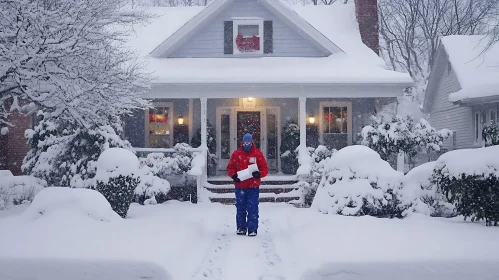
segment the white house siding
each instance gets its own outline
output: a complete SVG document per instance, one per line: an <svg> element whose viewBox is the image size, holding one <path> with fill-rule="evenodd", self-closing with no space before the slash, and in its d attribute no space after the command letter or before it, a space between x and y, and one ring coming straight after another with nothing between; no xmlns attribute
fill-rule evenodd
<svg viewBox="0 0 499 280"><path fill-rule="evenodd" d="M224 21L230 21L232 17L259 17L264 19L273 21L273 54L265 54L265 56L308 57L319 57L324 55L294 30L285 24L256 0L235 0L228 7L213 19L202 29L190 39L175 52L169 56L178 58L193 57L232 57L232 54L224 54Z"/></svg>
<svg viewBox="0 0 499 280"><path fill-rule="evenodd" d="M431 105L430 114L430 123L437 129L441 129L446 128L456 132L455 146L453 146L453 138L447 140L444 146L444 149L456 149L473 147L473 122L472 109L464 106L455 105L448 100L449 94L460 90L459 82L458 82L457 77L450 67L447 65L441 78L433 101Z"/></svg>

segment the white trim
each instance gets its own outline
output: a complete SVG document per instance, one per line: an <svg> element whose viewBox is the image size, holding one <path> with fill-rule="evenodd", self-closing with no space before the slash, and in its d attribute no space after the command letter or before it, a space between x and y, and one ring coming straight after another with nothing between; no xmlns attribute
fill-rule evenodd
<svg viewBox="0 0 499 280"><path fill-rule="evenodd" d="M336 53L343 53L341 49L301 17L289 7L278 0L259 0L261 4L292 28L327 56ZM180 47L205 25L203 23L215 18L217 14L224 10L233 0L215 0L180 28L151 52L152 57L167 57Z"/></svg>
<svg viewBox="0 0 499 280"><path fill-rule="evenodd" d="M233 54L238 55L243 55L243 56L247 54L251 55L256 54L263 54L264 40L264 21L263 19L253 18L239 18L233 20ZM236 37L238 34L238 29L239 25L258 25L259 29L258 33L259 32L258 36L260 40L259 41L259 51L251 52L242 52L237 48L236 41Z"/></svg>
<svg viewBox="0 0 499 280"><path fill-rule="evenodd" d="M256 98L297 98L301 96L307 96L307 98L365 98L388 97L395 97L402 96L404 88L406 88L407 84L305 84L263 84L229 83L223 84L217 83L210 84L204 83L194 84L186 83L175 83L173 84L155 84L149 92L144 95L144 98L198 98L202 96L213 98L245 98L249 96Z"/></svg>
<svg viewBox="0 0 499 280"><path fill-rule="evenodd" d="M474 111L473 116L473 141L474 145L479 145L481 142L481 128L480 130L481 124L481 112L479 111Z"/></svg>
<svg viewBox="0 0 499 280"><path fill-rule="evenodd" d="M169 120L170 142L172 147L173 147L173 143L174 137L173 139L174 130L173 132L174 115L174 111L173 102L152 102L153 107L168 107L169 111L168 110L169 116ZM149 109L145 109L147 110L144 110L145 116L144 115L145 135L144 134L145 141L145 147L149 148Z"/></svg>
<svg viewBox="0 0 499 280"><path fill-rule="evenodd" d="M188 102L188 118L189 118L187 123L189 126L189 140L188 138L189 145L191 145L192 147L192 143L191 143L193 135L193 123L194 125L193 116L193 100L191 97Z"/></svg>
<svg viewBox="0 0 499 280"><path fill-rule="evenodd" d="M320 118L319 121L319 140L322 145L324 145L323 132L323 108L326 107L347 107L347 143L348 145L352 145L352 132L353 126L352 119L352 102L350 101L321 101L319 104L319 113L318 117ZM339 134L345 134L343 133L336 133Z"/></svg>

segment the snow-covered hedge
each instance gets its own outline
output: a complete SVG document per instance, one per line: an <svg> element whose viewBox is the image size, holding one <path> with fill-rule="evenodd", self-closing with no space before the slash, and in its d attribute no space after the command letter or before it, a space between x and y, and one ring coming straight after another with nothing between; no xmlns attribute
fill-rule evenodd
<svg viewBox="0 0 499 280"><path fill-rule="evenodd" d="M327 170L328 163L332 155L338 151L334 149L330 151L326 146L320 145L315 149L311 147L308 148L312 164L311 165L311 169L310 176L308 176L307 183L305 187L305 205L309 207L312 203L316 193L318 187L322 185L323 186L326 178L325 173L328 169Z"/></svg>
<svg viewBox="0 0 499 280"><path fill-rule="evenodd" d="M30 203L33 199L36 194L42 190L46 186L46 182L40 179L36 178L32 176L13 176L11 172L7 170L0 170L0 210L4 209L12 205L20 204L25 203Z"/></svg>
<svg viewBox="0 0 499 280"><path fill-rule="evenodd" d="M165 179L171 176L177 175L186 175L191 170L192 166L192 161L195 155L189 150L190 146L184 143L180 143L175 145L175 152L168 156L163 153L150 153L144 158L139 159L141 168L147 166L154 175Z"/></svg>
<svg viewBox="0 0 499 280"><path fill-rule="evenodd" d="M404 190L403 194L404 200L410 202L410 207L406 211L406 213L421 213L429 216L440 217L450 217L455 216L454 210L454 206L448 202L442 192L432 180L436 164L436 162L428 162L413 169L404 176L403 189Z"/></svg>
<svg viewBox="0 0 499 280"><path fill-rule="evenodd" d="M474 221L484 220L488 226L499 224L499 146L492 146L484 148L458 150L449 152L441 156L437 161L434 173L433 181L443 192L449 201L455 205L457 213Z"/></svg>
<svg viewBox="0 0 499 280"><path fill-rule="evenodd" d="M355 145L346 147L340 150L323 163L323 174L316 194L311 207L323 213L356 216L368 215L380 217L402 217L404 211L408 206L399 200L401 193L403 174L394 170L386 161L382 160L379 154L365 146Z"/></svg>
<svg viewBox="0 0 499 280"><path fill-rule="evenodd" d="M126 218L128 210L133 200L136 188L137 188L140 181L140 176L141 172L139 168L139 162L134 153L126 149L118 148L111 148L104 151L99 157L97 164L97 173L95 177L96 181L96 190L100 192L108 201L115 212L122 217Z"/></svg>
<svg viewBox="0 0 499 280"><path fill-rule="evenodd" d="M109 202L105 199L103 195L94 190L86 189L76 189L60 187L48 187L38 193L31 204L22 215L26 218L31 219L36 219L44 216L48 216L56 214L63 215L72 218L76 215L93 219L99 221L104 221L108 222L120 219L119 215L114 212Z"/></svg>

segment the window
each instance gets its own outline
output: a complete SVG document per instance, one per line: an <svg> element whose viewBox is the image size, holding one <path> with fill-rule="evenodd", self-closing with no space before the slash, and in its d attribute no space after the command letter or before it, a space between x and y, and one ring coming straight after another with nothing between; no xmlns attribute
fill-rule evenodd
<svg viewBox="0 0 499 280"><path fill-rule="evenodd" d="M496 110L494 109L492 110L490 110L490 120L491 124L496 124L497 121L496 116Z"/></svg>
<svg viewBox="0 0 499 280"><path fill-rule="evenodd" d="M327 147L330 148L340 149L348 145L352 145L352 106L351 102L320 102L320 132L320 142Z"/></svg>
<svg viewBox="0 0 499 280"><path fill-rule="evenodd" d="M480 117L478 112L476 112L474 118L475 136L475 142L478 142L480 139L480 120L479 122Z"/></svg>
<svg viewBox="0 0 499 280"><path fill-rule="evenodd" d="M348 110L347 107L323 107L323 133L328 134L344 134L348 133L347 128L348 123L347 118L347 114Z"/></svg>
<svg viewBox="0 0 499 280"><path fill-rule="evenodd" d="M263 19L249 18L241 18L239 19L234 19L233 23L234 49L234 54L249 53L263 53Z"/></svg>
<svg viewBox="0 0 499 280"><path fill-rule="evenodd" d="M172 146L172 140L173 142L172 134L173 108L172 103L163 103L155 103L153 108L149 109L146 121L147 125L146 126L147 130L146 135L147 142L147 146L153 148L168 148Z"/></svg>

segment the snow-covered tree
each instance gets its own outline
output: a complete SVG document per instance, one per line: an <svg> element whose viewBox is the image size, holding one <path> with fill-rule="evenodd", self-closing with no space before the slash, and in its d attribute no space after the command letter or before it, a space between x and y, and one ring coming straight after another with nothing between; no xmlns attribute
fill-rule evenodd
<svg viewBox="0 0 499 280"><path fill-rule="evenodd" d="M496 124L491 123L483 126L482 131L482 138L483 138L485 142L485 146L490 146L499 145L499 126Z"/></svg>
<svg viewBox="0 0 499 280"><path fill-rule="evenodd" d="M2 0L0 4L0 103L0 122L6 126L7 107L19 110L20 104L33 104L56 117L87 128L108 125L112 119L137 108L142 108L148 104L139 96L148 88L149 78L135 58L133 53L123 47L129 30L128 26L146 20L148 16L139 11L127 9L125 0L68 0L64 1L48 0Z"/></svg>
<svg viewBox="0 0 499 280"><path fill-rule="evenodd" d="M373 116L372 123L362 129L362 144L367 146L379 153L383 160L388 160L394 157L400 152L404 152L408 158L411 165L415 162L412 161L417 154L423 152L427 154L430 161L436 152L440 151L443 145L443 141L451 136L452 132L446 128L439 131L432 127L426 120L422 119L416 124L411 116L393 116L379 115Z"/></svg>
<svg viewBox="0 0 499 280"><path fill-rule="evenodd" d="M31 149L25 159L22 167L24 172L45 180L49 186L74 187L78 187L95 188L95 183L94 179L96 172L96 163L99 156L105 149L116 147L130 149L131 147L130 143L121 139L116 133L114 128L110 125L97 127L90 129L79 127L70 122L65 122L55 118L51 118L49 113L43 113L40 111L39 115L40 121L34 129L26 130L26 136L29 140Z"/></svg>

